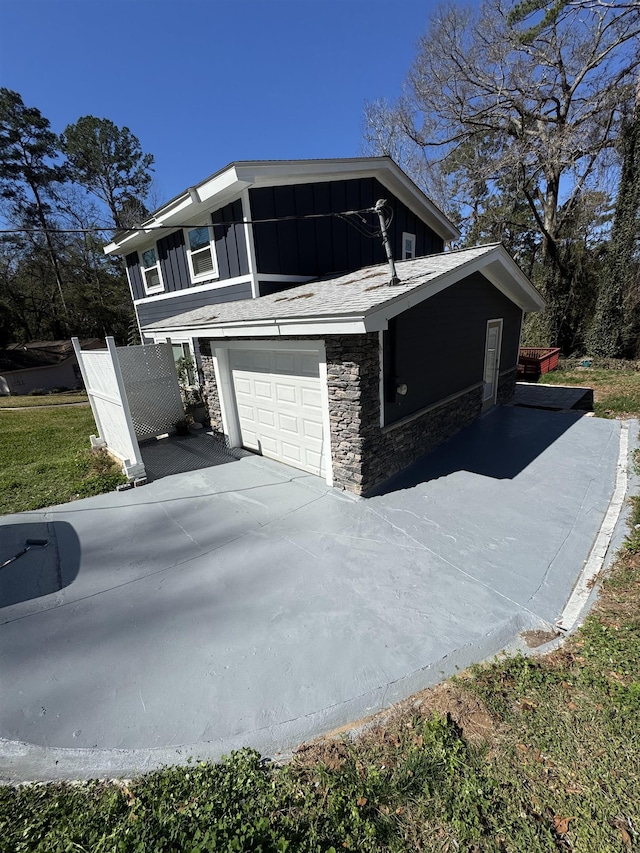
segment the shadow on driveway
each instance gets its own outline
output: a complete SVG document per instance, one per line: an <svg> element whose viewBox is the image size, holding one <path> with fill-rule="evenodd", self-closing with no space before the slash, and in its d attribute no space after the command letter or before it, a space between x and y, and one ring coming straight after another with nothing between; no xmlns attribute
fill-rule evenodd
<svg viewBox="0 0 640 853"><path fill-rule="evenodd" d="M147 441L139 444L149 483L167 476L236 462L250 453L240 448L232 450L226 446L223 439L215 435L209 430L200 430L185 436L175 435L160 439Z"/></svg>
<svg viewBox="0 0 640 853"><path fill-rule="evenodd" d="M497 479L513 479L542 454L583 416L583 412L558 412L502 406L497 407L408 468L395 476L378 488L371 496L388 494L392 492L411 488L423 483L461 471L465 471Z"/></svg>
<svg viewBox="0 0 640 853"><path fill-rule="evenodd" d="M7 565L0 569L0 609L58 592L73 582L78 575L80 560L80 543L74 528L65 521L39 522L24 521L0 526L0 565L11 559ZM65 558L63 563L60 559L59 543L63 543ZM29 540L36 540L46 544L29 544Z"/></svg>

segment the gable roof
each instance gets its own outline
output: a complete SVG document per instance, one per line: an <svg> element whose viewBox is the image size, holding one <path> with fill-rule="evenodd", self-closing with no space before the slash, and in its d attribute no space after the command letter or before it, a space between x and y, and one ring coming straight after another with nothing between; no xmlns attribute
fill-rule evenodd
<svg viewBox="0 0 640 853"><path fill-rule="evenodd" d="M112 242L104 248L105 254L121 254L133 251L159 237L185 225L202 224L204 215L226 204L248 188L367 177L376 177L400 200L445 240L457 239L461 234L455 225L417 186L389 156L371 157L295 160L241 161L233 162L194 186L189 188L157 209L139 228L117 232Z"/></svg>
<svg viewBox="0 0 640 853"><path fill-rule="evenodd" d="M499 290L526 312L542 311L545 305L541 296L500 243L432 255L396 263L400 284L390 285L390 271L387 264L365 268L339 277L320 279L267 296L206 306L148 325L149 331L162 332L193 330L200 335L214 337L264 336L362 333L386 329L390 319L475 272L480 272Z"/></svg>

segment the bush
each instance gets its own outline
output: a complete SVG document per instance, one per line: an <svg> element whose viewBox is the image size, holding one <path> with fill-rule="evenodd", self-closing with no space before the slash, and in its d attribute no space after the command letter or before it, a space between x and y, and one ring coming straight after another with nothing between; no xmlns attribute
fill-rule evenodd
<svg viewBox="0 0 640 853"><path fill-rule="evenodd" d="M41 388L34 388L29 392L29 396L44 396L48 393L47 389Z"/></svg>

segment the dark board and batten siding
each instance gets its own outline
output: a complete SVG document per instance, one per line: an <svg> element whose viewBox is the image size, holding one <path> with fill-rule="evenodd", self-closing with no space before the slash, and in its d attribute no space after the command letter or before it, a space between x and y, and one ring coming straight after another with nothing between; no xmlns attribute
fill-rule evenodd
<svg viewBox="0 0 640 853"><path fill-rule="evenodd" d="M384 334L385 423L391 423L482 381L483 375L487 320L503 318L503 325L500 372L517 366L522 310L477 272L396 317ZM395 394L396 384L407 384L408 391L405 397Z"/></svg>
<svg viewBox="0 0 640 853"><path fill-rule="evenodd" d="M221 281L249 274L249 266L241 200L237 200L214 212L211 217L213 228L219 277L210 281ZM207 283L206 279L192 283L187 260L184 231L178 230L156 240L156 246L164 287L164 293L184 290ZM143 284L138 253L134 252L125 257L134 299L141 299L147 296ZM210 301L224 301L217 299Z"/></svg>
<svg viewBox="0 0 640 853"><path fill-rule="evenodd" d="M166 292L177 291L191 286L190 276L186 256L184 235L181 230L169 234L157 240L157 251L163 280Z"/></svg>
<svg viewBox="0 0 640 853"><path fill-rule="evenodd" d="M387 261L380 237L367 237L356 228L357 218L352 223L332 215L315 219L259 223L259 220L341 212L371 208L382 197L394 212L389 231L394 257L402 259L402 231L416 235L416 254L420 256L443 251L444 241L375 178L357 179L249 189L258 273L319 276L333 273L350 271ZM369 225L378 230L380 224L376 213L364 215Z"/></svg>
<svg viewBox="0 0 640 853"><path fill-rule="evenodd" d="M249 268L243 216L242 201L238 200L216 211L212 215L213 229L219 273L219 278L223 280L249 274Z"/></svg>
<svg viewBox="0 0 640 853"><path fill-rule="evenodd" d="M149 325L207 305L243 299L250 299L252 295L251 283L247 281L229 286L193 293L185 292L178 296L146 302L137 305L136 308L140 324L143 329Z"/></svg>

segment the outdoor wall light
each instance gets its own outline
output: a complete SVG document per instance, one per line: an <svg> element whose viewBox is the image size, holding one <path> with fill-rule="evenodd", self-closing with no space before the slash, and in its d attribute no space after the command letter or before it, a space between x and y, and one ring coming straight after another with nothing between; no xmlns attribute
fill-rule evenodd
<svg viewBox="0 0 640 853"><path fill-rule="evenodd" d="M402 384L398 384L396 387L396 391L398 395L404 396L408 393L408 388L407 384L403 383Z"/></svg>

